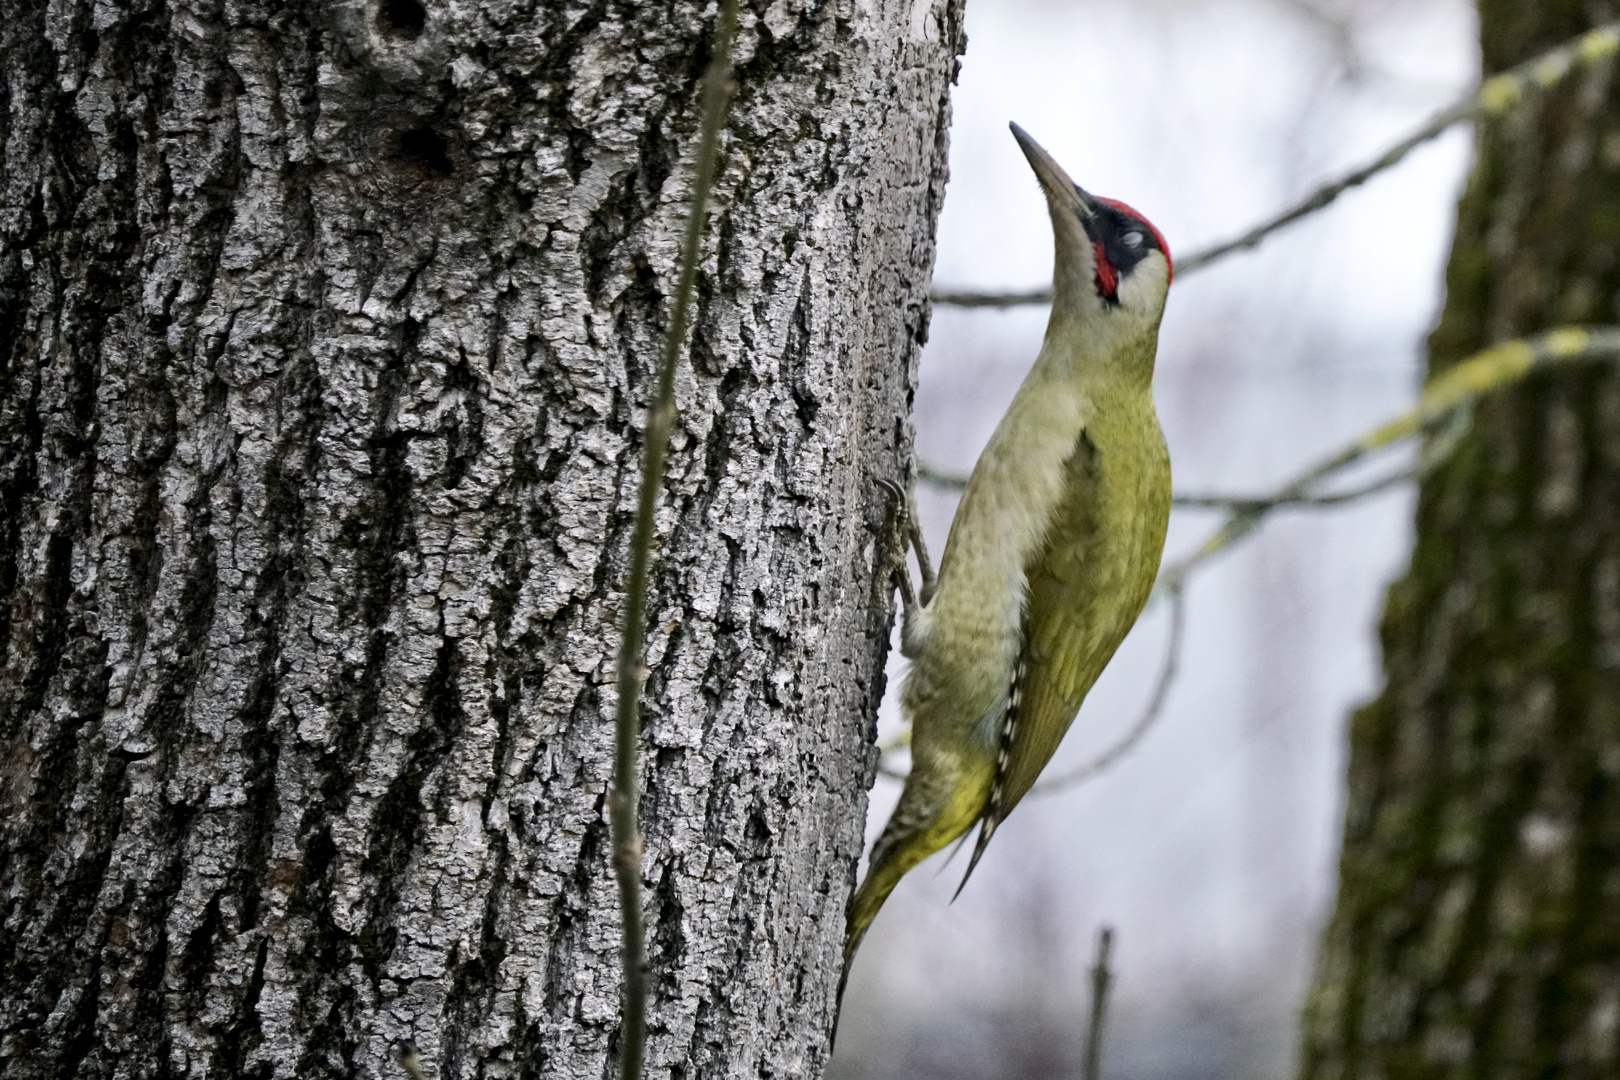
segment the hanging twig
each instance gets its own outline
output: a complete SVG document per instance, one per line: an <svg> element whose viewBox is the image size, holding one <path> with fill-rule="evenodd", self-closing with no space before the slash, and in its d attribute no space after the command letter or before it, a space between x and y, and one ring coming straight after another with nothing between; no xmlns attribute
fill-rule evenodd
<svg viewBox="0 0 1620 1080"><path fill-rule="evenodd" d="M1098 935L1095 962L1091 969L1091 1008L1087 1034L1082 1080L1099 1080L1103 1036L1108 998L1113 978L1109 965L1113 938L1112 927L1103 926Z"/></svg>
<svg viewBox="0 0 1620 1080"><path fill-rule="evenodd" d="M1342 194L1401 162L1412 150L1434 139L1458 122L1498 117L1529 96L1557 84L1569 74L1615 54L1620 48L1620 21L1607 23L1484 82L1474 94L1437 113L1426 123L1370 161L1322 185L1285 210L1233 238L1196 251L1175 261L1177 277L1184 277L1231 253L1255 248L1272 233L1331 204ZM1051 289L1017 291L939 290L932 295L934 304L999 308L1051 302Z"/></svg>
<svg viewBox="0 0 1620 1080"><path fill-rule="evenodd" d="M647 673L645 663L646 605L655 508L664 477L668 444L675 417L674 378L689 319L707 203L716 168L719 138L729 97L731 77L730 51L736 23L736 0L721 0L712 55L702 83L702 124L686 230L655 398L647 414L641 487L631 541L622 642L617 665L618 700L614 781L609 803L614 865L620 896L623 927L623 983L620 1080L639 1080L643 1068L646 1032L646 980L645 931L641 897L642 844L637 821L641 689Z"/></svg>

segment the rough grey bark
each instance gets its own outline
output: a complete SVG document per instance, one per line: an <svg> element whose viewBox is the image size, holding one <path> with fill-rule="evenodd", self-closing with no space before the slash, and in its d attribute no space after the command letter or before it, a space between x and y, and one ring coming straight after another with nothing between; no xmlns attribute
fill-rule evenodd
<svg viewBox="0 0 1620 1080"><path fill-rule="evenodd" d="M1483 401L1468 439L1422 486L1412 566L1389 591L1382 631L1387 686L1354 720L1340 889L1305 1019L1302 1075L1311 1078L1580 1078L1620 1074L1620 379L1609 368L1542 376ZM1620 85L1604 63L1480 132L1476 165L1460 204L1443 317L1430 342L1431 374L1492 343L1561 324L1620 322ZM1615 15L1613 5L1571 0L1480 0L1485 72L1501 70Z"/></svg>
<svg viewBox="0 0 1620 1080"><path fill-rule="evenodd" d="M613 657L642 418L674 273L712 4L542 1L0 0L0 809L0 1070L7 1076L392 1076L392 1044L408 1036L438 1077L612 1075L618 998L618 924L604 806L612 747ZM658 534L642 799L652 963L652 1076L817 1076L824 1060L848 893L854 881L890 608L873 572L884 503L875 480L901 474L945 162L948 85L962 41L960 0L761 0L743 12L737 75Z"/></svg>

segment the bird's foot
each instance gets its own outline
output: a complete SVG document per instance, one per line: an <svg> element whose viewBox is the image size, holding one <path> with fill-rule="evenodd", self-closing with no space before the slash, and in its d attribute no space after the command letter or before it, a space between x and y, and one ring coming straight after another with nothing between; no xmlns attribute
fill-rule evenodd
<svg viewBox="0 0 1620 1080"><path fill-rule="evenodd" d="M880 478L878 482L890 496L888 537L886 561L902 600L902 654L912 658L920 651L923 621L922 610L931 600L935 592L936 580L922 536L913 493L891 480ZM921 585L914 589L906 559L907 548L916 554Z"/></svg>
<svg viewBox="0 0 1620 1080"><path fill-rule="evenodd" d="M896 482L887 478L880 478L876 481L889 497L882 555L882 571L888 574L901 594L903 603L908 606L916 603L913 587L905 560L909 537L909 502L907 494Z"/></svg>

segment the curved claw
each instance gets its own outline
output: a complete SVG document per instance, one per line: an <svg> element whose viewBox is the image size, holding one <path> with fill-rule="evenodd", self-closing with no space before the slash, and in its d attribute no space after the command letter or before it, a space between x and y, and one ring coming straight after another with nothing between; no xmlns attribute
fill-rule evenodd
<svg viewBox="0 0 1620 1080"><path fill-rule="evenodd" d="M908 613L915 605L916 601L905 560L906 545L911 529L910 499L898 483L885 477L879 477L876 482L890 497L890 527L893 531L889 534L885 553L895 585L900 591L904 610Z"/></svg>
<svg viewBox="0 0 1620 1080"><path fill-rule="evenodd" d="M923 537L913 492L886 478L878 478L877 483L895 500L891 510L889 548L894 580L902 598L902 621L901 650L903 655L913 658L920 654L925 633L923 611L935 593L936 579ZM916 555L920 581L918 588L914 590L905 557L908 546Z"/></svg>
<svg viewBox="0 0 1620 1080"><path fill-rule="evenodd" d="M922 532L913 489L904 489L895 481L885 478L878 478L877 482L898 505L895 512L907 545L916 556L920 581L916 596L921 605L926 606L931 600L936 588L936 578ZM910 592L910 581L901 586L903 594Z"/></svg>

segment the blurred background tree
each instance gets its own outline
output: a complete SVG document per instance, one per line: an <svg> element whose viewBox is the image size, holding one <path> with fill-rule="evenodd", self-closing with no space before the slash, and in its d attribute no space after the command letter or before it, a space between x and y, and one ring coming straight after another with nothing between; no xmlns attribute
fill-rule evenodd
<svg viewBox="0 0 1620 1080"><path fill-rule="evenodd" d="M1302 1075L1309 1078L1424 1076L1512 1077L1613 1075L1620 1064L1620 417L1620 377L1596 368L1544 377L1484 401L1459 451L1421 486L1411 567L1388 593L1382 628L1386 686L1353 720L1340 886L1305 1020ZM1475 164L1458 210L1442 319L1429 340L1429 371L1436 374L1484 345L1561 323L1613 323L1620 303L1620 88L1603 65L1479 134ZM1549 0L1479 0L1480 38L1485 72L1501 70L1614 14L1613 5Z"/></svg>

